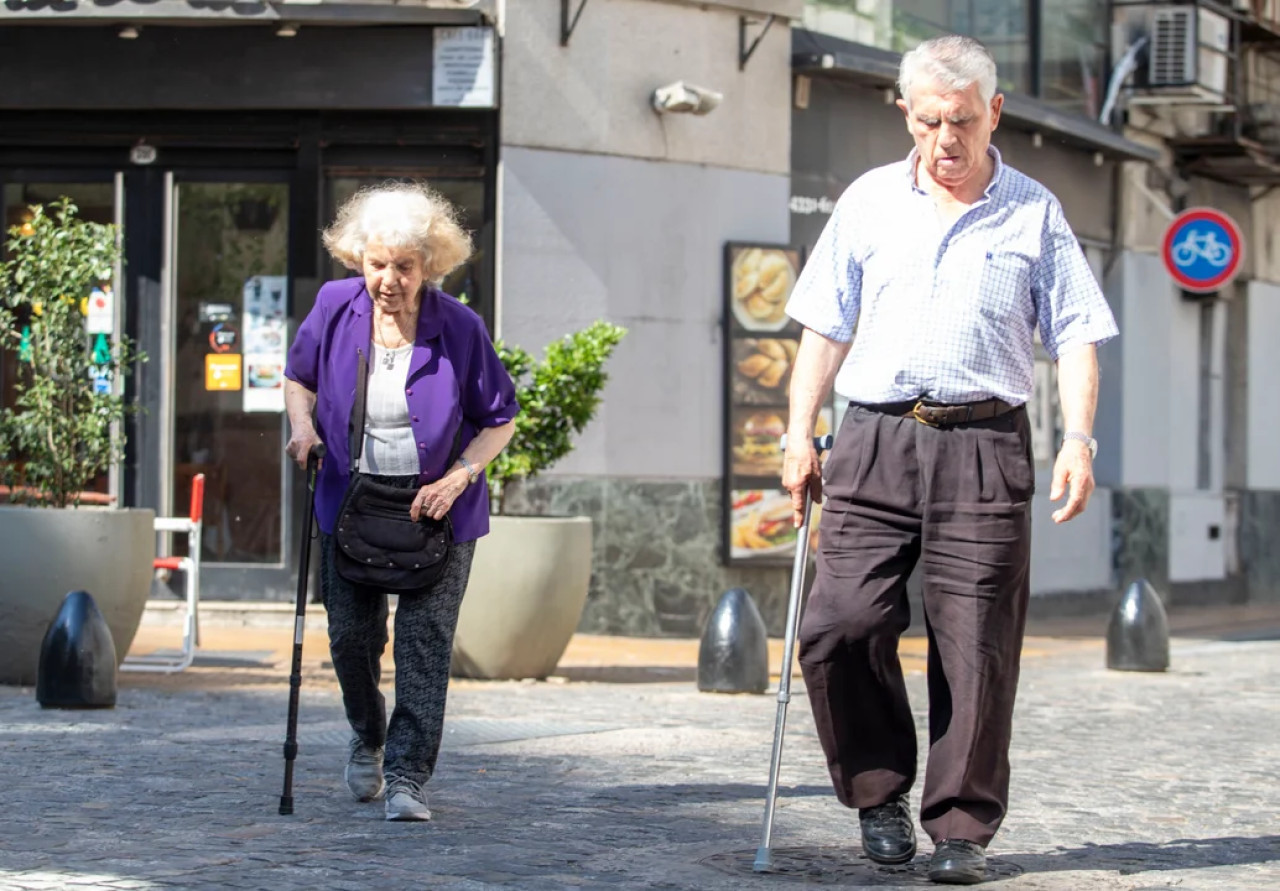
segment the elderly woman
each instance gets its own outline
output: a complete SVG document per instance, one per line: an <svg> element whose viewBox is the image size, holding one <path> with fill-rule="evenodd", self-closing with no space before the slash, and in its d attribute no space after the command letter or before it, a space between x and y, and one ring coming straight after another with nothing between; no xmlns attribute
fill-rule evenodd
<svg viewBox="0 0 1280 891"><path fill-rule="evenodd" d="M302 467L317 443L327 448L316 482L315 511L321 534L322 582L332 658L353 733L344 777L351 792L361 802L384 796L386 820L430 820L424 787L433 775L441 739L453 637L477 539L488 532L488 500L482 471L510 441L518 408L511 379L500 362L480 317L435 285L470 256L471 244L448 201L422 185L393 184L361 190L340 209L336 222L324 234L324 245L336 259L363 275L325 284L289 349L285 399L292 432L285 451ZM333 528L350 476L349 435L361 352L370 357L360 470L380 482L419 489L408 512L413 519L450 517L455 542L442 577L423 590L398 592L394 641L396 703L388 723L380 683L380 660L387 642L388 593L348 582L335 570Z"/></svg>

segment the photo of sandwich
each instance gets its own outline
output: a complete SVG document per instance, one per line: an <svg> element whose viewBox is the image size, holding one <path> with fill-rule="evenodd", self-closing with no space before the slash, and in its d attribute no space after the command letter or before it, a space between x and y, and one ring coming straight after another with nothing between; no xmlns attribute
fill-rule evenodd
<svg viewBox="0 0 1280 891"><path fill-rule="evenodd" d="M774 558L780 560L789 560L793 556L798 536L790 496L785 490L735 490L731 492L730 537L730 555L732 559ZM810 547L812 552L816 549L818 525L816 511L810 523Z"/></svg>
<svg viewBox="0 0 1280 891"><path fill-rule="evenodd" d="M737 558L785 555L791 553L797 539L797 531L793 524L793 513L789 495L785 491L735 490L732 495L730 530L730 543L731 557Z"/></svg>

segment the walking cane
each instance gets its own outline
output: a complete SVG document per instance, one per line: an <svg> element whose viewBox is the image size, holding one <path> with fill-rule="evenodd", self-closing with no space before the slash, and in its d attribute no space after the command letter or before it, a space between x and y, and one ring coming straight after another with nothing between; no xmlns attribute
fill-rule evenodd
<svg viewBox="0 0 1280 891"><path fill-rule="evenodd" d="M325 456L325 446L320 442L309 451L307 462L307 493L304 506L298 575L294 638L286 735L283 752L285 761L283 788L279 806L279 815L293 815L292 791L293 769L298 747L296 738L301 678L301 666L308 579L310 568L310 550L314 512L314 502L316 479L319 461Z"/></svg>
<svg viewBox="0 0 1280 891"><path fill-rule="evenodd" d="M754 863L754 872L766 872L772 867L771 841L787 709L790 698L792 664L809 550L809 531L812 502L807 485L803 499L802 524L799 530L793 564L790 594L785 629L783 660L777 696L778 705L761 841ZM814 438L814 446L819 455L832 447L833 438L830 434ZM786 437L782 436L782 449L786 448Z"/></svg>

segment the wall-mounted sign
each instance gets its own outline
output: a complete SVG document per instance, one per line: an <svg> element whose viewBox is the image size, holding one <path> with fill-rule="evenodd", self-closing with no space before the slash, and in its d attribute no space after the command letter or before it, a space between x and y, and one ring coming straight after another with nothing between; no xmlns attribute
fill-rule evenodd
<svg viewBox="0 0 1280 891"><path fill-rule="evenodd" d="M222 322L230 320L235 317L235 307L230 303L216 303L201 301L198 307L199 320L201 323Z"/></svg>
<svg viewBox="0 0 1280 891"><path fill-rule="evenodd" d="M783 452L779 441L787 429L789 376L799 345L801 326L785 314L785 305L802 266L800 251L783 245L729 243L725 248L725 394L724 462L725 496L723 512L726 563L742 565L791 565L796 541L789 495L780 488ZM832 409L823 408L816 427L818 435L831 432Z"/></svg>
<svg viewBox="0 0 1280 891"><path fill-rule="evenodd" d="M493 29L486 27L469 27L447 28L438 27L433 30L434 37L432 83L433 104L437 106L460 107L493 107L496 101L495 90L494 38Z"/></svg>
<svg viewBox="0 0 1280 891"><path fill-rule="evenodd" d="M157 149L153 146L145 144L139 144L134 146L130 150L130 162L136 165L143 166L152 164L157 160L158 154Z"/></svg>
<svg viewBox="0 0 1280 891"><path fill-rule="evenodd" d="M94 288L83 306L86 317L86 331L90 334L111 334L114 329L114 298L111 288Z"/></svg>
<svg viewBox="0 0 1280 891"><path fill-rule="evenodd" d="M287 351L285 311L288 279L284 276L254 276L246 281L243 292L244 345L246 385L244 391L243 408L244 412L282 412L284 408L284 380L283 373Z"/></svg>
<svg viewBox="0 0 1280 891"><path fill-rule="evenodd" d="M242 355L235 353L221 354L209 353L205 357L205 382L206 390L213 391L239 391L242 387Z"/></svg>
<svg viewBox="0 0 1280 891"><path fill-rule="evenodd" d="M1170 275L1182 289L1196 293L1209 293L1217 291L1228 285L1240 270L1244 252L1244 244L1240 229L1231 217L1212 208L1198 207L1186 210L1176 216L1167 227L1163 243L1162 259Z"/></svg>
<svg viewBox="0 0 1280 891"><path fill-rule="evenodd" d="M235 349L239 341L239 335L236 327L224 322L219 322L214 325L210 331L208 338L210 349L215 353L229 353Z"/></svg>

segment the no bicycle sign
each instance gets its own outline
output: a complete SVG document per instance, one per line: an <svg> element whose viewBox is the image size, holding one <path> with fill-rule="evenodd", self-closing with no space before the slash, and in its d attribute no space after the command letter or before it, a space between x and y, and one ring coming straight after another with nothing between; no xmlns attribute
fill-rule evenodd
<svg viewBox="0 0 1280 891"><path fill-rule="evenodd" d="M1220 290L1233 280L1240 268L1244 252L1243 239L1239 228L1229 216L1212 208L1198 207L1181 212L1171 221L1165 233L1162 256L1166 269L1182 289L1197 293L1208 293Z"/></svg>

